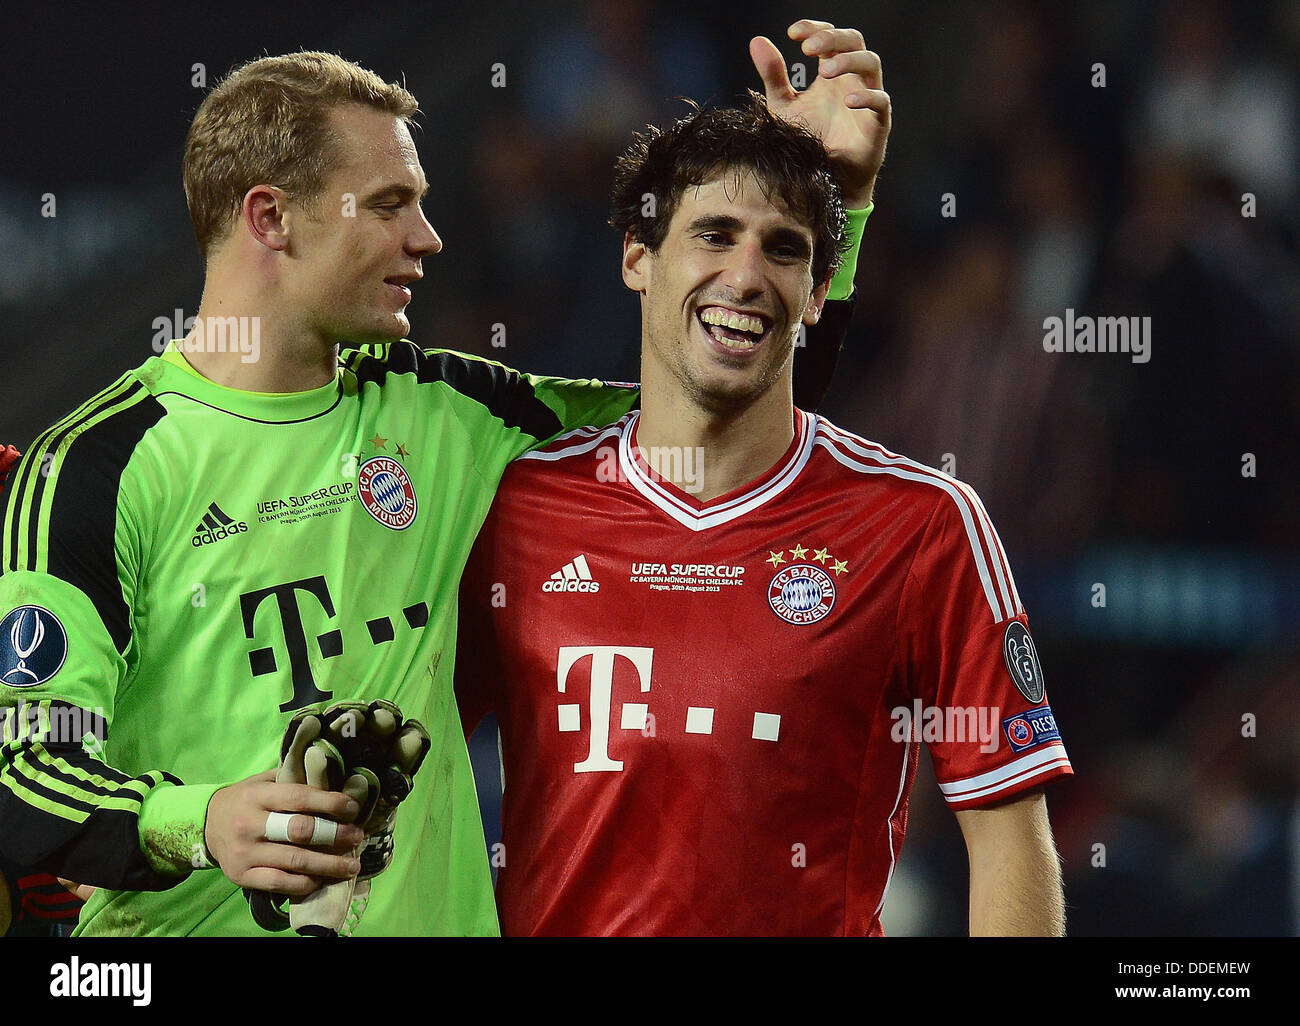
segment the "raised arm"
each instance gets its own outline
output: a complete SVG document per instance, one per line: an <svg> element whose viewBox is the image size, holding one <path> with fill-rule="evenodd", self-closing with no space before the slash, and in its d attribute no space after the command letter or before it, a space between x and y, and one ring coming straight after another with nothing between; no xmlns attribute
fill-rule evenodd
<svg viewBox="0 0 1300 1026"><path fill-rule="evenodd" d="M862 34L854 29L839 29L827 22L804 19L789 26L787 36L801 44L802 53L818 59L817 76L802 93L793 88L782 54L766 36L750 40L750 56L762 80L769 109L783 118L804 125L821 139L831 159L848 215L848 247L830 286L820 321L806 332L806 345L796 353L794 372L794 402L800 409L817 410L832 380L853 313L853 282L864 225L872 210L875 183L885 155L891 124L890 98L884 91L880 58L866 48Z"/></svg>
<svg viewBox="0 0 1300 1026"><path fill-rule="evenodd" d="M790 38L800 42L803 53L818 58L818 75L802 93L792 87L782 55L767 37L751 39L750 54L763 82L770 111L788 120L800 122L822 139L834 166L847 210L870 207L877 174L883 162L891 123L890 96L884 91L880 57L866 48L862 34L854 29L839 29L829 23L805 19L792 24L787 31Z"/></svg>

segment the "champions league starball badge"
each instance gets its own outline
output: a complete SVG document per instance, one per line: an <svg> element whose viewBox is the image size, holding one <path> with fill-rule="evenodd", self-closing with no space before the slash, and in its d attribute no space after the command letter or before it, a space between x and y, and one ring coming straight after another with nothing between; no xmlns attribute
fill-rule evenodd
<svg viewBox="0 0 1300 1026"><path fill-rule="evenodd" d="M824 570L809 564L795 564L779 571L770 581L768 599L772 610L782 619L792 624L803 625L814 623L824 618L832 610L836 596L836 591L833 579Z"/></svg>
<svg viewBox="0 0 1300 1026"><path fill-rule="evenodd" d="M1035 647L1027 629L1017 620L1008 624L1003 640L1004 658L1013 682L1016 687L1027 700L1036 705L1045 699L1045 683Z"/></svg>
<svg viewBox="0 0 1300 1026"><path fill-rule="evenodd" d="M358 492L365 509L378 522L394 530L405 530L414 520L417 513L417 502L411 479L404 467L394 459L384 456L377 456L366 461L358 470Z"/></svg>
<svg viewBox="0 0 1300 1026"><path fill-rule="evenodd" d="M27 605L15 608L0 621L0 683L17 688L35 687L48 681L59 671L67 657L68 649L67 633L55 615L42 607Z"/></svg>

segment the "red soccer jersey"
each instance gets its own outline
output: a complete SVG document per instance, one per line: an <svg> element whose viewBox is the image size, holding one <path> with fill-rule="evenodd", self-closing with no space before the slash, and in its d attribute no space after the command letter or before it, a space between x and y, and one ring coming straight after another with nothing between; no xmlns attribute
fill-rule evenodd
<svg viewBox="0 0 1300 1026"><path fill-rule="evenodd" d="M510 466L463 578L457 692L467 732L495 708L502 738L504 858L496 890L505 934L879 935L879 916L902 843L920 744L928 745L941 789L953 810L998 802L1072 771L1052 715L1005 553L982 504L969 486L796 410L795 439L779 463L755 482L703 504L655 476L636 447L636 412L609 428L575 431Z"/></svg>

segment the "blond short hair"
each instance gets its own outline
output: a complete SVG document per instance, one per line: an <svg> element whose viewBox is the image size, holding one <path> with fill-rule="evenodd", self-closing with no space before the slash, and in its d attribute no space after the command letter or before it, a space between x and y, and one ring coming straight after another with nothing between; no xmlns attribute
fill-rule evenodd
<svg viewBox="0 0 1300 1026"><path fill-rule="evenodd" d="M313 208L329 173L339 163L338 141L330 124L330 112L341 103L358 103L392 115L410 124L418 112L417 100L403 87L332 53L308 51L254 60L231 71L202 101L187 135L183 163L183 181L196 239L205 258L235 225L248 189L266 182L284 190L291 199Z"/></svg>

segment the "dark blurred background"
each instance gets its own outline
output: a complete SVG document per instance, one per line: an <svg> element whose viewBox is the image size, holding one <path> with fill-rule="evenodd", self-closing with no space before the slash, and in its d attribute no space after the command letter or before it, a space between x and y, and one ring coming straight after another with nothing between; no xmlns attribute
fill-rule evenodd
<svg viewBox="0 0 1300 1026"><path fill-rule="evenodd" d="M805 15L859 28L881 57L896 119L859 265L857 321L823 412L842 426L969 481L982 494L1012 560L1077 776L1049 790L1074 935L1300 935L1300 551L1298 253L1300 6L1293 2L851 3L483 3L471 5L171 4L11 10L2 15L3 136L0 166L0 441L26 446L41 428L153 353L154 319L196 312L203 278L179 180L183 134L205 90L237 62L299 48L336 50L391 79L404 77L426 111L418 146L432 187L425 210L444 240L410 309L417 343L466 349L532 371L629 379L638 377L639 307L618 279L619 241L605 223L612 162L635 128L681 111L678 95L725 103L758 81L746 54L751 35L767 34L794 60L784 27ZM907 841L884 915L892 934L965 932L965 848L923 758ZM1151 317L1151 358L1044 352L1044 318L1077 315ZM490 835L494 829L495 741L483 731L473 745ZM506 326L505 348L490 346L495 324ZM495 63L504 64L505 88L490 85Z"/></svg>

